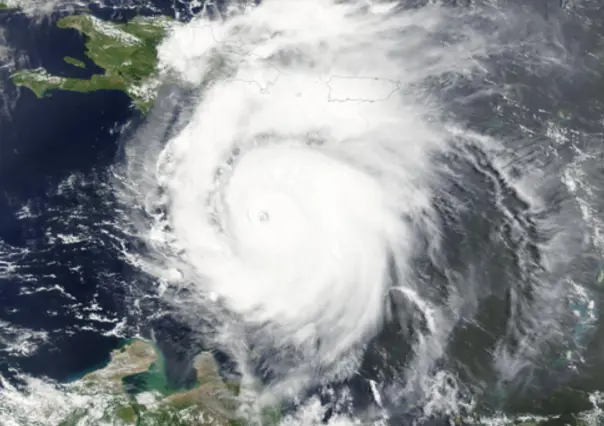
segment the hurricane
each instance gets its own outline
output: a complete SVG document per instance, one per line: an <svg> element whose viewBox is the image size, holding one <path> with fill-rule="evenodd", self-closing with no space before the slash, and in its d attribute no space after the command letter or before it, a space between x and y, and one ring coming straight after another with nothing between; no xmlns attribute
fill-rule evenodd
<svg viewBox="0 0 604 426"><path fill-rule="evenodd" d="M258 4L234 3L224 9L210 3L192 21L176 25L158 50L165 84L147 120L124 144L124 161L117 178L127 218L145 247L133 255L140 266L158 280L158 291L196 326L212 328L213 343L236 359L243 375L262 380L273 397L295 397L313 386L350 378L368 357L391 361L395 379L370 380L375 401L381 408L422 400L425 413L460 409L458 376L446 368L452 340L464 338L453 332L460 323L477 324L489 296L507 300L505 312L493 311L487 322L505 318L496 338L488 337L491 368L509 383L549 344L560 341L560 326L567 316L560 288L568 276L565 267L580 250L579 230L559 225L573 207L563 203L551 209L547 197L562 184L546 175L517 138L514 144L471 127L456 114L473 101L506 95L506 87L488 81L488 73L497 71L490 59L513 54L534 70L560 70L566 67L564 50L542 34L555 31L519 8L504 11L491 2L462 9L431 1L419 7L399 2L311 0L265 0ZM484 229L484 240L466 240L467 228ZM506 235L498 237L485 229L498 226ZM480 254L475 262L464 257L468 250ZM492 280L481 274L487 266L495 271Z"/></svg>
<svg viewBox="0 0 604 426"><path fill-rule="evenodd" d="M414 226L404 223L420 216L429 192L426 180L429 151L440 143L438 135L418 124L405 142L397 136L410 130L414 114L400 120L406 105L393 94L399 82L384 57L392 42L385 37L369 68L350 47L365 43L355 31L381 24L379 14L312 40L308 25L269 29L265 26L292 5L268 5L266 10L259 10L249 34L238 34L236 20L223 30L225 35L209 32L210 39L258 39L258 45L246 46L225 62L243 59L228 82L214 84L205 95L189 126L177 136L165 153L174 172L166 177L175 238L183 248L188 262L207 279L208 288L224 299L228 307L251 323L274 326L297 346L315 346L314 355L329 361L377 329L382 317L386 290L396 282L412 295L415 291L406 270ZM350 5L324 10L319 3L300 6L301 22L326 21L357 13ZM310 60L324 42L333 51L325 63L293 63L281 71L278 57L299 49L308 50ZM275 79L258 88L255 78L273 75ZM186 39L175 39L172 43L192 43ZM284 31L283 37L270 35Z"/></svg>

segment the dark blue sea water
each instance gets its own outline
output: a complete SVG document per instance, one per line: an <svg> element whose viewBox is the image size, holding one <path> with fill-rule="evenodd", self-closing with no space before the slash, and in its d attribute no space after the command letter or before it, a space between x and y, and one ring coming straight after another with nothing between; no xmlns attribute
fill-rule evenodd
<svg viewBox="0 0 604 426"><path fill-rule="evenodd" d="M134 285L134 280L145 280L120 258L120 244L136 244L115 230L109 181L112 167L123 143L125 126L135 127L142 119L124 93L107 91L85 94L54 92L50 98L37 99L30 90L13 87L5 67L0 69L4 99L0 99L0 141L0 259L5 257L14 269L3 275L0 263L0 320L16 330L44 331L48 335L31 356L3 352L2 330L0 326L0 375L11 378L13 367L28 374L66 381L108 360L110 351L136 332L155 337L166 358L168 376L175 384L191 381L190 361L201 346L191 329L172 318L154 315L159 302L147 299L132 307L141 285ZM583 2L569 13L558 0L536 2L529 7L541 8L543 19L550 19L574 56L578 74L541 75L537 69L516 69L507 62L493 68L499 83L514 86L523 107L460 96L459 87L454 94L442 91L443 97L453 96L459 103L455 112L461 117L470 117L467 125L485 133L518 136L518 150L532 158L557 153L548 168L561 167L577 155L577 149L592 153L604 137L601 69L603 48L598 35L604 24L603 8L596 2ZM35 23L20 14L0 11L0 28L4 28L6 41L18 59L21 52L27 59L17 64L17 68L43 67L54 74L83 78L102 71L84 55L84 40L75 30L60 30L54 25L59 16ZM515 389L525 391L498 403L498 392L492 392L490 404L517 412L570 413L591 408L585 395L602 387L604 380L604 327L599 327L585 343L588 347L581 373L571 377L543 365L535 389ZM502 275L510 272L503 263L513 258L513 250L491 253L485 234L498 223L496 210L479 218L474 215L459 218L445 235L452 250L447 255L452 266L461 268L466 263L480 263L484 268L484 285L497 290ZM480 308L478 324L465 324L452 336L451 357L467 360L461 373L487 380L493 372L484 370L490 347L502 334L509 303L503 290ZM402 370L408 350L405 331L392 325L369 348L359 375L344 385L352 385L353 395L361 403L370 392L366 379L379 377L387 360ZM100 17L122 21L140 13L188 14L187 7L168 1L158 1L139 9L92 8ZM561 126L580 130L585 133L568 145L557 145L548 137L544 122L554 117ZM594 283L604 261L588 255L576 266L585 283ZM472 197L469 187L487 187L492 184L477 173L455 189ZM526 219L526 208L514 194L509 194L510 209L521 220ZM604 179L604 154L600 153L587 173ZM493 207L492 200L472 199L476 208L488 213ZM63 56L70 56L86 62L86 70L63 63ZM385 362L380 350L398 337L399 341ZM520 129L529 129L534 136L530 150ZM505 242L516 248L511 231L507 230ZM529 237L534 238L528 218L524 223ZM458 229L473 229L473 235L462 235ZM584 332L579 323L575 335L580 339ZM576 303L570 309L585 310L585 306ZM429 271L437 283L439 271ZM604 301L597 300L599 311L604 309ZM467 82L468 95L472 94L472 82ZM552 191L553 205L560 195ZM525 397L527 392L536 394L532 400Z"/></svg>
<svg viewBox="0 0 604 426"><path fill-rule="evenodd" d="M119 133L115 129L135 116L129 100L124 93L107 91L85 94L57 92L47 99L38 99L28 89L16 89L3 72L3 87L15 100L8 114L0 115L0 239L6 252L13 253L16 266L15 272L0 280L0 321L31 330L42 330L48 333L48 339L32 357L0 356L0 367L4 375L9 367L17 367L28 373L63 380L108 358L110 350L120 343L118 337L101 334L114 328L122 313L123 265L105 245L112 243L100 234L106 212L94 186L103 179L104 170L113 160L117 150ZM35 26L23 15L6 13L0 16L0 26L5 29L7 42L14 49L27 55L27 67L43 66L53 73L87 79L94 72L103 72L85 57L82 37L73 30L58 30L51 19ZM63 63L63 56L71 56L87 62L86 70ZM112 322L102 322L89 318L93 312ZM70 241L68 235L89 236L77 241ZM65 240L55 240L58 234L66 235Z"/></svg>
<svg viewBox="0 0 604 426"><path fill-rule="evenodd" d="M11 377L15 368L26 374L63 381L69 380L108 361L111 351L137 332L155 338L167 361L166 372L170 383L175 386L190 381L194 373L190 362L200 347L191 343L190 330L184 325L159 315L155 300L149 299L136 301L134 280L145 280L120 257L121 245L132 243L116 229L111 191L108 187L112 164L116 161L128 126L135 127L143 118L123 92L103 91L84 94L58 91L40 100L28 89L14 87L6 68L0 70L4 95L0 102L0 131L0 254L12 262L14 269L10 274L0 274L0 324L7 324L4 337L26 332L47 332L47 338L31 356L0 352L0 376ZM86 57L83 37L76 30L56 28L56 21L63 15L55 14L42 21L11 12L0 12L0 27L14 58L26 58L16 64L16 69L43 67L53 74L86 79L103 71ZM141 14L159 13L174 15L172 3L163 1L136 9L91 8L100 17L120 22ZM87 63L85 69L69 65L62 60L67 55ZM0 351L3 350L3 331L0 326ZM181 14L189 10L181 6Z"/></svg>

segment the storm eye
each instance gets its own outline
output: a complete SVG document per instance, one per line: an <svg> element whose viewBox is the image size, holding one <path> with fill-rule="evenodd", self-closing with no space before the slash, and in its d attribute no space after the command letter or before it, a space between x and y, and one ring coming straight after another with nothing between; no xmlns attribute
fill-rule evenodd
<svg viewBox="0 0 604 426"><path fill-rule="evenodd" d="M269 221L269 216L268 212L264 211L260 211L260 212L258 216L259 221L264 223Z"/></svg>

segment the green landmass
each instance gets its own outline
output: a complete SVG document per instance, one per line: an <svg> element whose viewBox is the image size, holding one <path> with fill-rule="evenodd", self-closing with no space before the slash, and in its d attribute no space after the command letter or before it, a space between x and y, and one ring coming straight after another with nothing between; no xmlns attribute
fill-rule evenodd
<svg viewBox="0 0 604 426"><path fill-rule="evenodd" d="M243 418L240 412L240 383L224 380L213 356L210 352L203 352L196 357L193 364L196 374L195 385L185 389L176 389L168 387L165 375L165 361L160 351L150 342L136 339L131 341L120 349L113 351L110 362L104 367L87 373L69 384L69 395L75 400L87 400L87 404L78 404L63 416L58 423L52 422L48 426L260 426L277 426L283 418L280 407L267 407L252 418ZM594 411L573 415L543 417L527 415L508 417L500 413L494 413L484 418L476 414L452 419L449 424L459 426L592 426L601 423L599 407ZM369 426L376 423L358 422L358 426Z"/></svg>
<svg viewBox="0 0 604 426"><path fill-rule="evenodd" d="M241 418L237 410L239 406L238 396L239 386L225 382L219 373L218 366L212 354L205 352L196 357L194 364L196 372L196 385L189 389L167 391L163 384L159 390L152 387L159 381L150 378L146 386L135 389L128 385L128 378L139 375L163 375L165 379L162 355L149 341L134 340L122 348L113 352L109 363L105 367L87 374L71 384L82 395L97 395L106 402L90 409L79 408L68 414L58 426L76 426L92 424L145 426L240 426L256 424L264 426L274 426L280 422L280 409L272 408L264 410L259 420L255 421ZM94 411L103 406L101 413Z"/></svg>
<svg viewBox="0 0 604 426"><path fill-rule="evenodd" d="M53 90L64 90L80 92L90 92L100 90L121 90L129 95L138 109L146 113L153 103L159 82L157 76L157 47L163 38L170 24L170 17L138 17L125 24L105 22L93 16L83 14L65 17L57 22L58 27L75 29L86 36L86 55L96 64L105 70L103 74L92 76L89 80L52 75L42 68L18 71L12 75L12 81L17 85L29 88L40 98L50 96L49 92Z"/></svg>
<svg viewBox="0 0 604 426"><path fill-rule="evenodd" d="M85 68L85 64L84 62L79 60L72 57L64 57L64 60L65 62L80 68Z"/></svg>

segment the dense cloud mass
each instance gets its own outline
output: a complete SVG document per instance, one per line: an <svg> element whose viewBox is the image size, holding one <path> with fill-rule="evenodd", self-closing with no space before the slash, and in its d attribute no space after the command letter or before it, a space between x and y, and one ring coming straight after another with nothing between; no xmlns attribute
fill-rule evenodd
<svg viewBox="0 0 604 426"><path fill-rule="evenodd" d="M58 189L79 216L68 239L92 246L88 267L125 309L136 327L180 345L172 354L181 380L188 362L200 349L213 351L223 374L241 385L237 403L247 420L268 407L282 406L282 425L344 424L427 424L455 416L471 423L483 413L501 424L528 411L556 415L563 408L551 406L548 397L603 360L587 350L598 324L598 281L604 282L604 272L599 272L601 221L601 106L595 95L601 66L590 52L602 50L583 26L597 25L585 17L593 1L556 4L552 2L475 1L267 0L262 1L158 2L121 1L96 3L101 18L123 20L135 15L168 13L176 17L158 50L158 96L151 111L107 130L120 144L93 178L84 173L64 178ZM44 424L46 415L25 413L19 406L33 406L43 392L65 413L95 401L84 398L74 406L64 386L19 375L31 397L7 382L0 408L19 419L36 418L32 424ZM0 278L36 277L21 260L22 252L0 242ZM79 2L61 1L46 5L24 0L19 2L35 26L56 11L71 14ZM586 384L572 411L584 411L599 398ZM0 59L10 63L6 70L20 67L0 33ZM39 346L53 340L54 334L32 334ZM44 213L62 220L63 210L44 207ZM20 344L11 330L5 342ZM99 253L111 255L99 263Z"/></svg>
<svg viewBox="0 0 604 426"><path fill-rule="evenodd" d="M457 9L436 4L410 9L396 3L312 1L264 1L261 5L237 10L228 19L209 20L205 15L175 28L159 50L163 72L182 88L175 103L174 92L165 96L145 127L130 142L126 177L135 193L143 194L152 220L143 219L138 226L156 254L146 261L147 268L169 284L167 293L189 316L223 309L238 320L218 319L218 341L245 340L247 344L229 347L246 366L267 350L273 357L262 367L276 374L275 389L295 390L331 376L325 372L349 374L361 360L359 351L393 319L410 332L400 344L413 346L414 365L407 370L403 394L426 393L445 377L427 374L447 350L447 341L460 316L475 309L481 294L489 291L467 276L452 274L443 242L443 235L462 230L461 216L469 207L469 199L453 190L472 168L496 185L508 187L528 210L540 203L542 181L529 168L516 177L503 166L514 157L501 140L472 131L450 114L451 104L499 90L482 80L489 70L484 64L491 55L505 55L521 45L530 46L532 63L547 65L557 50L526 31L528 23L517 10L509 14L517 18L512 28L492 9ZM508 217L520 214L516 227L530 227L535 225L495 195L495 208ZM445 283L423 276L422 261L446 276ZM534 303L548 304L558 285L555 281ZM555 334L555 320L551 331L530 337L533 346ZM472 93L455 92L462 82L473 82ZM499 368L517 375L519 369L502 360ZM512 321L538 323L521 312ZM519 249L531 252L530 235ZM502 359L516 358L501 347ZM547 260L557 265L559 260L555 253ZM557 56L557 65L563 66L564 56ZM187 289L185 299L176 289ZM547 225L556 227L553 215ZM519 41L516 31L526 32Z"/></svg>

